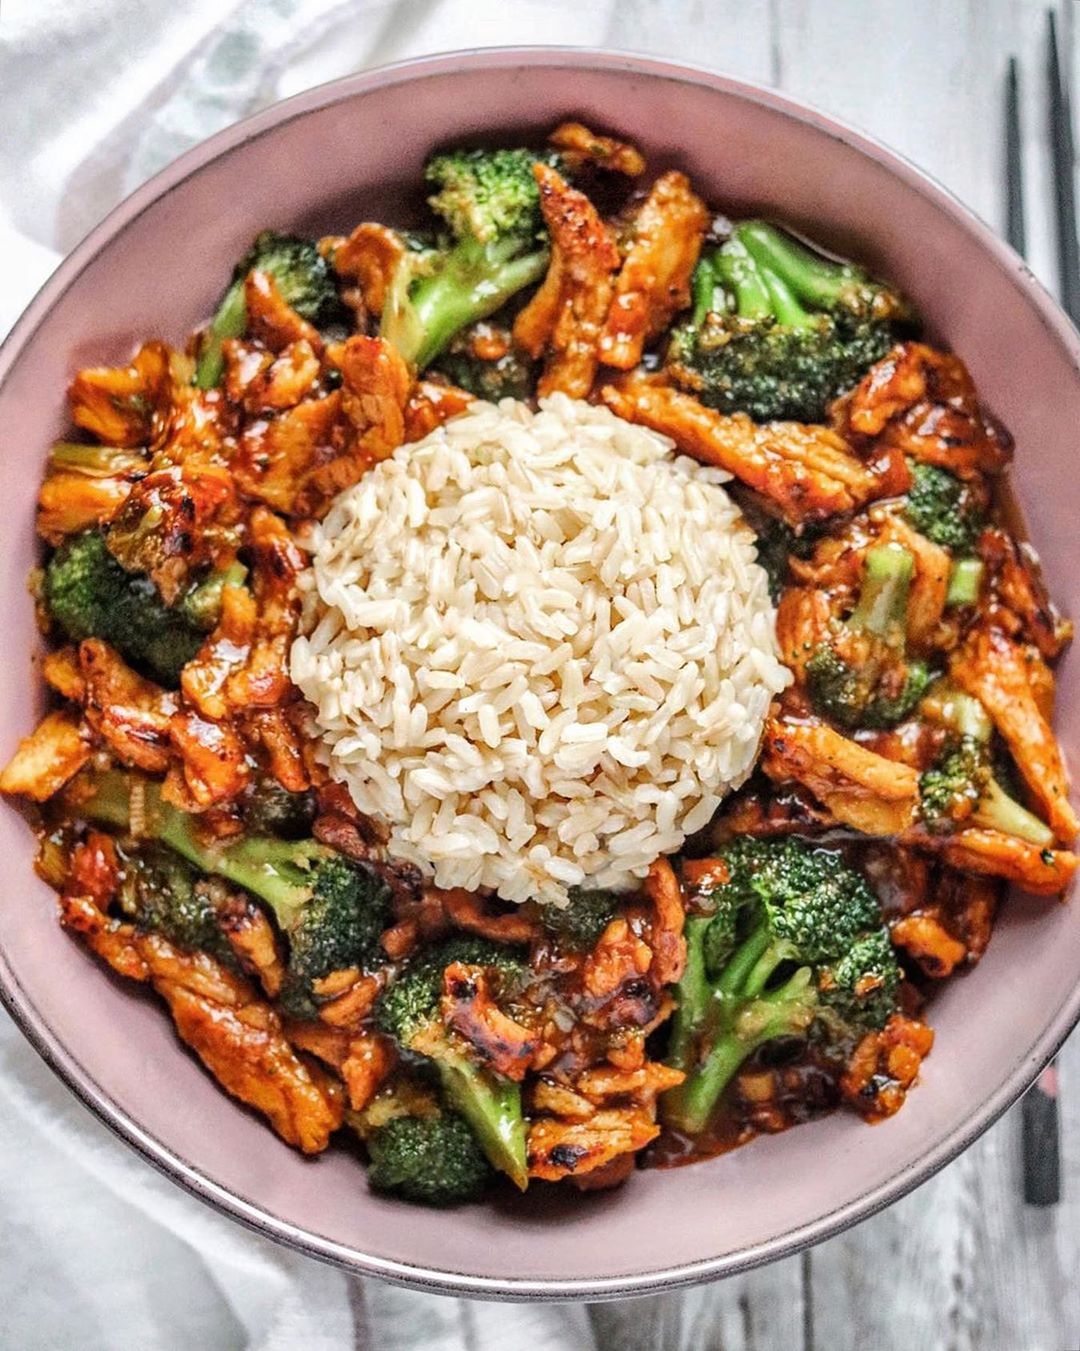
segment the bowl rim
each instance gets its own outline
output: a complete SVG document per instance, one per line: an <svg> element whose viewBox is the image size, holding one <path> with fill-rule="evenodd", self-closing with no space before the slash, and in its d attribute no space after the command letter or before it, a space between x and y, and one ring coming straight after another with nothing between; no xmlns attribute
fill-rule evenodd
<svg viewBox="0 0 1080 1351"><path fill-rule="evenodd" d="M965 1150L1025 1092L1080 1020L1080 984L1058 1007L1042 1033L989 1097L975 1105L961 1125L929 1147L893 1177L847 1203L749 1248L672 1267L654 1267L618 1277L569 1279L483 1277L373 1256L309 1231L220 1185L142 1126L95 1081L38 1013L4 953L0 950L0 1001L38 1054L93 1115L163 1175L195 1197L257 1233L355 1275L371 1276L427 1292L507 1301L588 1299L602 1300L667 1291L743 1272L814 1245L881 1211L925 1181ZM981 218L927 172L878 140L804 101L700 65L632 52L553 44L473 48L405 59L329 81L280 101L236 123L191 148L135 190L90 231L41 287L0 346L0 387L15 368L50 310L111 240L152 205L209 164L234 149L311 112L381 88L457 71L539 67L625 73L708 88L764 107L823 132L880 165L949 216L993 258L1037 312L1049 335L1066 351L1080 379L1080 334L1027 265Z"/></svg>

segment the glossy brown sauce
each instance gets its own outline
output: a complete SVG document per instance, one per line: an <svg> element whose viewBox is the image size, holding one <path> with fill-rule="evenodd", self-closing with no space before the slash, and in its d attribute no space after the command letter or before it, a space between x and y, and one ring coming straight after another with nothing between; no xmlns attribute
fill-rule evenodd
<svg viewBox="0 0 1080 1351"><path fill-rule="evenodd" d="M653 1168L678 1167L720 1155L751 1141L760 1134L775 1134L831 1113L840 1100L835 1069L816 1060L811 1049L803 1048L783 1064L762 1065L756 1058L750 1059L733 1082L705 1131L695 1138L667 1128L646 1152L643 1166Z"/></svg>

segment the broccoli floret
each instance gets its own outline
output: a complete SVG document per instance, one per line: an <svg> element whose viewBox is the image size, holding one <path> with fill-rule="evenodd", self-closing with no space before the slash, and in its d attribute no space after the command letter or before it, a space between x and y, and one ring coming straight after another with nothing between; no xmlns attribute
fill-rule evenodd
<svg viewBox="0 0 1080 1351"><path fill-rule="evenodd" d="M428 199L430 206L450 228L457 239L470 236L486 244L503 235L520 233L523 229L535 232L539 225L539 194L533 171L535 163L542 162L557 168L562 164L558 155L552 152L538 154L528 149L457 149L430 157L424 169L425 181L436 190Z"/></svg>
<svg viewBox="0 0 1080 1351"><path fill-rule="evenodd" d="M229 965L234 964L234 954L221 927L217 911L198 872L172 850L150 843L123 852L123 878L119 897L121 910L142 929L159 933L178 946L188 950L208 952Z"/></svg>
<svg viewBox="0 0 1080 1351"><path fill-rule="evenodd" d="M767 573L770 596L774 603L778 601L788 580L791 558L806 559L811 557L821 532L811 527L798 531L782 520L763 511L750 493L739 494L739 505L755 536L757 562Z"/></svg>
<svg viewBox="0 0 1080 1351"><path fill-rule="evenodd" d="M547 268L548 248L533 171L538 156L527 150L466 150L435 156L426 166L425 179L437 190L428 200L450 229L450 241L427 249L406 251L392 279L384 303L380 331L408 361L423 369L444 351L452 338L468 325L496 313L514 294L540 280Z"/></svg>
<svg viewBox="0 0 1080 1351"><path fill-rule="evenodd" d="M862 1032L883 1026L894 1007L900 976L876 899L863 878L834 854L795 838L764 840L744 838L732 842L721 854L730 877L706 898L712 913L694 915L686 922L687 964L679 985L667 1062L687 1072L685 1081L664 1095L661 1108L666 1122L693 1136L704 1130L724 1089L747 1057L770 1041L814 1035L828 1057L843 1061Z"/></svg>
<svg viewBox="0 0 1080 1351"><path fill-rule="evenodd" d="M884 926L873 929L857 939L834 966L820 968L818 980L821 1002L815 1029L822 1028L827 1039L842 1045L859 1040L864 1031L882 1028L896 1009L901 976L894 948Z"/></svg>
<svg viewBox="0 0 1080 1351"><path fill-rule="evenodd" d="M784 522L778 520L770 523L769 527L758 532L756 541L757 549L757 562L767 573L770 596L774 604L778 601L786 584L789 573L789 559L798 537L793 529Z"/></svg>
<svg viewBox="0 0 1080 1351"><path fill-rule="evenodd" d="M969 486L945 470L926 463L912 462L910 466L912 481L904 508L905 516L914 528L933 542L957 554L968 554L985 525L985 514Z"/></svg>
<svg viewBox="0 0 1080 1351"><path fill-rule="evenodd" d="M936 832L948 832L970 824L1001 831L1044 848L1053 848L1054 836L1049 827L1002 788L995 766L991 721L979 701L965 692L947 687L935 690L927 711L929 719L946 728L949 734L933 764L920 777L920 815L927 828Z"/></svg>
<svg viewBox="0 0 1080 1351"><path fill-rule="evenodd" d="M72 642L96 636L117 649L129 662L159 682L175 688L183 666L195 656L205 637L202 629L192 622L181 606L167 608L153 582L146 576L127 572L110 553L101 531L91 530L65 540L49 560L44 575L44 599L50 615Z"/></svg>
<svg viewBox="0 0 1080 1351"><path fill-rule="evenodd" d="M483 340L488 335L467 330L453 339L438 360L438 371L452 384L486 401L497 402L504 398L528 400L534 392L534 366L521 351L513 346L509 334L500 334L496 348L503 348L501 355L486 357L482 354Z"/></svg>
<svg viewBox="0 0 1080 1351"><path fill-rule="evenodd" d="M924 694L931 677L924 663L906 657L906 613L915 560L909 550L895 544L872 546L865 555L863 577L858 602L847 620L834 622L829 637L811 655L805 667L807 692L817 710L846 729L890 727L909 714Z"/></svg>
<svg viewBox="0 0 1080 1351"><path fill-rule="evenodd" d="M370 1160L368 1177L372 1187L379 1191L399 1195L410 1201L431 1206L450 1206L478 1199L492 1180L493 1172L469 1124L458 1113L444 1112L435 1116L399 1116L373 1132L367 1141Z"/></svg>
<svg viewBox="0 0 1080 1351"><path fill-rule="evenodd" d="M524 1190L528 1179L525 1146L525 1127L519 1085L479 1065L448 1036L439 1016L444 970L455 962L486 967L496 999L507 1000L528 981L528 968L514 951L480 938L462 936L452 939L424 952L408 964L383 995L375 1009L375 1022L406 1050L428 1057L436 1067L446 1100L468 1121L489 1161Z"/></svg>
<svg viewBox="0 0 1080 1351"><path fill-rule="evenodd" d="M318 327L326 327L343 319L343 312L332 270L313 241L268 230L261 232L235 268L232 281L222 297L201 343L194 381L200 389L212 388L220 382L224 368L222 345L225 339L243 337L247 324L244 282L249 273L255 270L266 272L273 278L286 302L303 318Z"/></svg>
<svg viewBox="0 0 1080 1351"><path fill-rule="evenodd" d="M910 464L912 481L904 509L905 515L912 526L933 542L950 551L953 556L946 602L949 606L969 605L977 602L985 568L980 559L969 555L986 524L986 515L971 487L948 472L934 465L915 462Z"/></svg>
<svg viewBox="0 0 1080 1351"><path fill-rule="evenodd" d="M907 305L894 290L869 279L861 269L822 257L777 227L758 220L736 226L729 241L700 260L693 282L694 308L690 318L673 332L667 359L672 376L707 405L726 413L744 411L757 420L794 419L806 422L823 422L829 403L856 383L889 350L908 321Z"/></svg>
<svg viewBox="0 0 1080 1351"><path fill-rule="evenodd" d="M556 937L560 945L572 951L588 951L594 947L608 924L615 915L622 899L618 893L602 889L588 890L578 887L571 887L568 894L568 904L564 907L545 906L540 909L540 919L546 929Z"/></svg>
<svg viewBox="0 0 1080 1351"><path fill-rule="evenodd" d="M289 953L281 1003L296 1017L314 1017L318 1008L317 982L336 971L356 967L367 970L381 962L380 937L389 920L389 887L374 871L365 865L352 863L332 849L310 839L289 841L262 835L246 834L207 844L198 836L196 819L163 801L156 784L139 784L142 801L140 837L165 844L203 873L218 875L268 904L288 941ZM78 809L85 818L126 830L129 824L132 783L126 775L111 770L90 780Z"/></svg>

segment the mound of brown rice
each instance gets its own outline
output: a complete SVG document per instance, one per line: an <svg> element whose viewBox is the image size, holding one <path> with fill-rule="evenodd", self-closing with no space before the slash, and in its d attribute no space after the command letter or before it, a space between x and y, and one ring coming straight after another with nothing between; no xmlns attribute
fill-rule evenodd
<svg viewBox="0 0 1080 1351"><path fill-rule="evenodd" d="M558 394L534 412L522 403L475 404L461 416L380 464L338 498L316 534L303 631L292 650L292 677L315 708L326 763L363 812L390 827L390 852L415 862L441 887L492 888L507 900L562 903L571 885L626 888L709 820L724 794L745 779L754 762L769 701L789 679L776 654L774 614L749 530L720 484L727 475L672 456L668 439Z"/></svg>

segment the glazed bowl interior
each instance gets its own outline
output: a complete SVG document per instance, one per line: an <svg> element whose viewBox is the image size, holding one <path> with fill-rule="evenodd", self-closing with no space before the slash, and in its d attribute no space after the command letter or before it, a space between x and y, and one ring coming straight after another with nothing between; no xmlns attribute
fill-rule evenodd
<svg viewBox="0 0 1080 1351"><path fill-rule="evenodd" d="M798 223L890 276L916 300L931 332L962 353L989 405L1017 438L1015 484L1054 592L1068 614L1080 610L1074 543L1080 496L1074 444L1080 413L1076 342L1066 320L992 234L910 167L852 133L771 94L649 60L586 53L533 50L435 58L357 77L299 97L194 151L127 202L73 255L36 301L0 355L0 500L4 501L2 568L7 645L0 671L0 759L32 725L41 706L33 616L25 578L35 559L33 501L47 445L65 430L64 387L78 366L121 361L147 335L178 342L208 313L237 256L262 226L339 231L366 217L393 221L412 208L422 160L433 143L486 134L535 136L566 115L614 129L643 145L652 167L680 166L706 195L732 213L748 208ZM164 1009L113 979L56 924L54 898L32 872L33 838L19 814L0 808L0 853L8 860L0 920L0 972L7 1002L38 1047L91 1106L176 1180L264 1231L360 1271L443 1289L506 1296L610 1295L714 1276L788 1252L878 1208L952 1157L1024 1088L1072 1025L1080 997L1080 908L1012 897L978 970L950 984L931 1009L938 1043L904 1112L875 1130L842 1114L691 1168L639 1173L619 1192L581 1196L550 1191L445 1213L421 1211L371 1195L359 1162L344 1148L306 1161L226 1096L178 1044ZM1059 732L1071 755L1080 736L1077 662L1060 669Z"/></svg>

